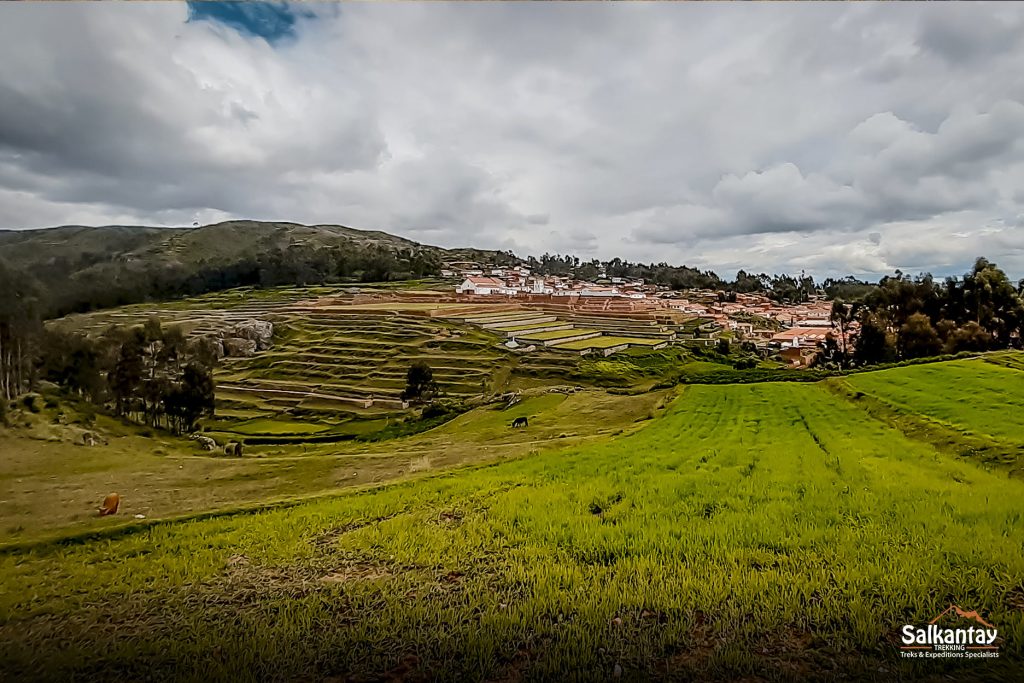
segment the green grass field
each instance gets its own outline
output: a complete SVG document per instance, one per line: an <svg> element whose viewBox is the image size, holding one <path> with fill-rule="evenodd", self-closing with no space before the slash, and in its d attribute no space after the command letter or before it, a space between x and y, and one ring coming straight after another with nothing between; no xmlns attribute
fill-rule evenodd
<svg viewBox="0 0 1024 683"><path fill-rule="evenodd" d="M65 680L118 671L122 679L255 680L752 680L1017 680L1024 655L1024 480L912 437L822 383L690 385L662 411L653 403L629 422L620 418L639 397L542 394L508 410L477 410L409 441L408 457L436 458L476 437L472 450L503 441L522 448L514 458L458 471L427 471L397 483L264 511L146 526L126 535L66 545L49 543L0 554L0 660L5 678ZM883 399L918 401L907 393L920 383L924 415L956 415L965 428L1013 438L1013 423L998 420L998 410L1024 400L1024 386L982 360L905 368L844 378ZM896 651L899 626L926 623L952 603L978 611L999 628L1001 657L993 660L900 660ZM961 414L958 385L973 388L974 407ZM530 428L511 431L506 423L518 414L530 417ZM325 461L331 445L295 462ZM557 439L578 430L578 440ZM607 426L618 415L620 431Z"/></svg>
<svg viewBox="0 0 1024 683"><path fill-rule="evenodd" d="M924 415L964 431L1010 441L1024 447L1024 372L979 360L963 360L855 374L845 380L855 389L876 397L901 409Z"/></svg>
<svg viewBox="0 0 1024 683"><path fill-rule="evenodd" d="M3 506L0 516L0 542L28 542L57 535L85 533L133 524L136 513L149 519L174 517L227 507L251 505L303 495L374 484L431 471L522 456L548 442L572 444L602 438L614 432L635 428L667 398L667 391L632 397L588 391L569 395L554 393L528 397L506 411L486 405L423 433L371 443L352 441L305 443L311 424L264 418L239 422L215 420L209 433L223 443L231 439L286 435L269 443L247 445L243 459L205 453L193 442L101 416L86 428L78 424L73 403L20 418L32 426L0 431L0 484ZM387 427L387 418L350 420L320 427L327 432L367 435ZM111 490L121 493L123 514L101 519L94 514L99 503ZM87 447L74 443L75 435L87 430L104 436L103 446ZM530 430L511 430L510 421L521 414L531 420Z"/></svg>
<svg viewBox="0 0 1024 683"><path fill-rule="evenodd" d="M598 337L559 344L555 348L565 349L580 350L589 348L604 349L624 344L628 344L636 346L653 346L659 344L664 343L664 339L607 335Z"/></svg>

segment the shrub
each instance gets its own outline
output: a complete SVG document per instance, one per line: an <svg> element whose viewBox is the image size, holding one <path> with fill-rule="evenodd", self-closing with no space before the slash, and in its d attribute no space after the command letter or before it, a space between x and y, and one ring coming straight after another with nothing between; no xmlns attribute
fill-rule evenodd
<svg viewBox="0 0 1024 683"><path fill-rule="evenodd" d="M428 419L455 414L459 414L465 411L465 406L459 401L442 399L433 401L423 408L421 415L422 419Z"/></svg>

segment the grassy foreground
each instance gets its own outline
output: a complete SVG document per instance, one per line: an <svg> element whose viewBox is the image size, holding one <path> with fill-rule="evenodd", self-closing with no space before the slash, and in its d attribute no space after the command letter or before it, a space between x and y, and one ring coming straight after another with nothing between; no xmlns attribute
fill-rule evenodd
<svg viewBox="0 0 1024 683"><path fill-rule="evenodd" d="M140 513L148 520L194 514L229 507L248 506L353 487L365 487L437 470L519 457L541 447L542 443L579 444L635 428L655 413L668 397L668 391L651 392L638 396L615 396L597 390L566 394L557 393L534 395L505 411L489 405L461 415L440 427L409 437L371 443L281 444L248 446L244 459L205 454L195 443L99 415L89 428L106 442L91 448L76 444L74 435L84 429L72 424L77 414L73 403L20 416L27 424L0 434L0 549L8 543L28 543L57 536L89 533L137 523L133 517ZM98 518L95 508L110 491L119 492L123 502L118 516ZM523 414L532 422L529 430L511 430L510 420ZM270 424L287 425L282 419Z"/></svg>
<svg viewBox="0 0 1024 683"><path fill-rule="evenodd" d="M947 677L966 680L1015 680L1024 656L1024 482L911 439L820 384L691 385L665 412L639 431L490 466L256 514L162 525L125 537L69 546L49 545L0 557L0 656L4 678L66 680L119 672L128 680L449 680L756 679ZM898 660L895 637L902 623L925 623L952 603L978 611L999 628L1002 658L961 662Z"/></svg>

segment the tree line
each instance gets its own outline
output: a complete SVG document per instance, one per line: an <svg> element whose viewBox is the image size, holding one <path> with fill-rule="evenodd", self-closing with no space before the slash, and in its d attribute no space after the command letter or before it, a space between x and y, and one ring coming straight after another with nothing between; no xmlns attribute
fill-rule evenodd
<svg viewBox="0 0 1024 683"><path fill-rule="evenodd" d="M66 314L119 306L146 301L158 301L244 286L268 287L286 285L304 286L343 282L376 282L395 281L439 275L441 267L440 255L432 249L394 248L379 244L311 245L293 244L281 249L270 249L228 261L185 263L158 261L145 268L133 268L131 264L107 261L99 262L83 269L83 264L59 258L35 268L32 275L42 293L45 317L59 317ZM81 273L81 277L67 278L69 272Z"/></svg>
<svg viewBox="0 0 1024 683"><path fill-rule="evenodd" d="M189 340L178 326L163 326L157 317L132 328L113 326L96 336L44 327L41 321L38 291L26 280L0 262L0 285L8 296L0 297L0 420L5 420L8 402L35 389L44 381L52 382L73 395L128 419L177 433L193 431L199 418L213 413L215 394L212 372L217 359L212 343L203 339Z"/></svg>
<svg viewBox="0 0 1024 683"><path fill-rule="evenodd" d="M216 356L211 344L205 339L188 339L179 326L162 326L158 318L152 317L145 324L127 328L114 325L97 336L46 328L39 338L35 370L36 379L53 382L69 392L98 406L110 409L115 414L142 424L166 429L176 434L194 431L199 418L213 414L215 397L213 374Z"/></svg>
<svg viewBox="0 0 1024 683"><path fill-rule="evenodd" d="M892 276L886 276L859 301L847 302L839 298L833 300L831 319L842 334L828 341L823 352L823 361L845 367L851 364L874 364L968 351L973 352L1020 347L1024 328L1024 280L1014 284L1002 270L985 258L978 258L971 271L960 278L948 277L939 282L928 274L912 277L899 271ZM854 326L854 321L860 325L855 345L844 344L843 339Z"/></svg>
<svg viewBox="0 0 1024 683"><path fill-rule="evenodd" d="M42 329L41 316L44 303L41 292L37 284L23 274L8 267L0 260L0 398L4 404L22 393L31 382L34 353L33 341Z"/></svg>
<svg viewBox="0 0 1024 683"><path fill-rule="evenodd" d="M700 289L719 290L727 295L739 293L760 293L776 301L803 302L824 289L838 295L854 292L861 295L874 289L874 285L849 277L842 280L827 279L820 285L812 277L802 273L798 276L783 274L769 275L764 273L756 274L740 270L732 281L724 279L711 270L702 270L686 266L677 266L664 263L635 263L616 257L608 261L582 260L576 256L545 253L539 257L529 256L524 260L532 272L544 275L570 276L586 280L594 280L600 277L642 279L647 283L667 287L673 290Z"/></svg>

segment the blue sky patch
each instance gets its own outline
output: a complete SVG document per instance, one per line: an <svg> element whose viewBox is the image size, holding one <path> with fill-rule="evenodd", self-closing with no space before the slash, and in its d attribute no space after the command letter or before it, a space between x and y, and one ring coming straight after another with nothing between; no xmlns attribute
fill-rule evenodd
<svg viewBox="0 0 1024 683"><path fill-rule="evenodd" d="M262 37L272 44L288 38L294 37L296 20L300 17L312 15L300 6L281 2L243 2L239 1L217 2L189 2L189 21L212 21L226 25L245 35Z"/></svg>

